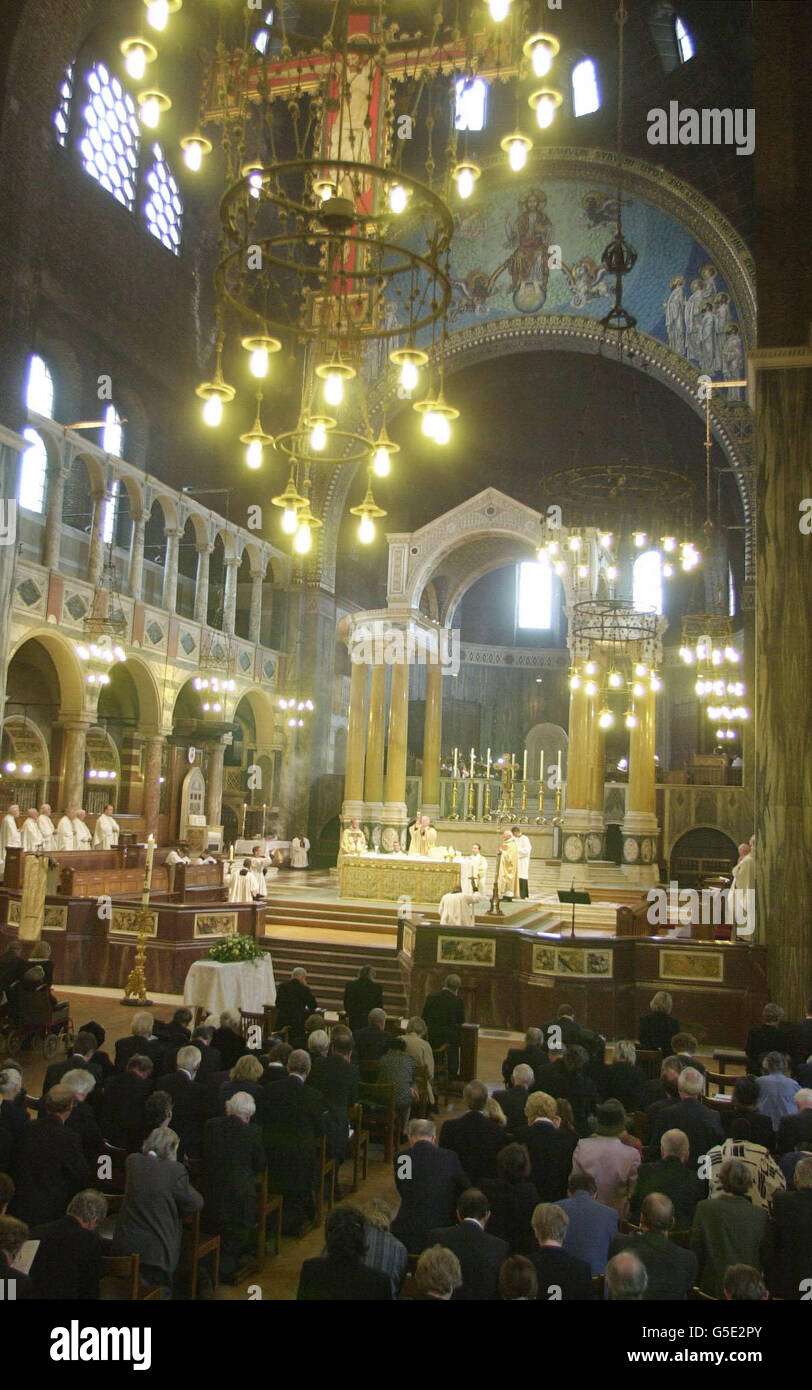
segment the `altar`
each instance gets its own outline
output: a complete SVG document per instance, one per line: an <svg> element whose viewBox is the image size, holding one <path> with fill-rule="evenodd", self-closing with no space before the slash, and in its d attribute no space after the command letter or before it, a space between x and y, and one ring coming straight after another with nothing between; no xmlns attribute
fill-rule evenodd
<svg viewBox="0 0 812 1390"><path fill-rule="evenodd" d="M358 855L346 854L341 861L339 871L339 897L391 901L406 897L418 903L438 904L443 896L454 891L460 884L464 866L463 858L457 855L451 860L398 853L383 854L369 852Z"/></svg>

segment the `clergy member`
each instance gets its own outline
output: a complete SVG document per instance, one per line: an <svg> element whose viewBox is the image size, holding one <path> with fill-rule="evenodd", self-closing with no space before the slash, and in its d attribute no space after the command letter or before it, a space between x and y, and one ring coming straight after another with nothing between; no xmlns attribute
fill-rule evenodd
<svg viewBox="0 0 812 1390"><path fill-rule="evenodd" d="M22 849L27 852L35 852L43 849L43 837L38 824L38 811L34 808L30 808L26 814L22 831Z"/></svg>
<svg viewBox="0 0 812 1390"><path fill-rule="evenodd" d="M482 855L480 845L476 842L472 845L469 863L470 887L470 892L474 894L485 894L487 890L487 859Z"/></svg>
<svg viewBox="0 0 812 1390"><path fill-rule="evenodd" d="M89 828L86 824L86 811L81 808L76 808L73 813L72 818L74 837L74 849L84 851L91 848L92 840Z"/></svg>
<svg viewBox="0 0 812 1390"><path fill-rule="evenodd" d="M250 859L244 859L240 869L235 868L232 874L229 890L229 901L239 903L252 903L254 899L254 891L256 876L252 868Z"/></svg>
<svg viewBox="0 0 812 1390"><path fill-rule="evenodd" d="M511 832L516 843L517 855L517 874L519 886L519 896L523 899L529 898L529 867L532 845L528 836L523 832L519 826L514 825Z"/></svg>
<svg viewBox="0 0 812 1390"><path fill-rule="evenodd" d="M20 806L14 802L9 808L0 827L0 860L5 863L6 852L9 847L20 848L22 843L21 836L17 823L17 818L20 814Z"/></svg>
<svg viewBox="0 0 812 1390"><path fill-rule="evenodd" d="M170 867L180 864L189 865L191 862L188 852L188 844L181 841L177 849L171 849L166 857L165 864Z"/></svg>
<svg viewBox="0 0 812 1390"><path fill-rule="evenodd" d="M308 838L301 832L291 841L291 850L290 867L296 869L306 869L308 866L308 854L310 847L310 843Z"/></svg>
<svg viewBox="0 0 812 1390"><path fill-rule="evenodd" d="M410 855L429 856L431 850L435 847L437 840L437 832L430 822L430 816L423 814L410 831L411 836L409 850Z"/></svg>
<svg viewBox="0 0 812 1390"><path fill-rule="evenodd" d="M517 896L519 891L518 878L518 860L517 843L511 831L506 828L500 850L497 887L499 899L511 901Z"/></svg>
<svg viewBox="0 0 812 1390"><path fill-rule="evenodd" d="M342 853L358 854L367 850L367 839L365 833L360 826L360 819L356 817L351 820L350 826L344 829L341 841L341 849Z"/></svg>
<svg viewBox="0 0 812 1390"><path fill-rule="evenodd" d="M104 807L104 813L98 817L93 837L93 847L108 850L118 845L119 831L119 826L113 817L113 807L111 803Z"/></svg>
<svg viewBox="0 0 812 1390"><path fill-rule="evenodd" d="M43 803L39 810L38 821L38 825L43 838L42 848L47 851L56 849L55 830L51 816L51 808L49 804Z"/></svg>
<svg viewBox="0 0 812 1390"><path fill-rule="evenodd" d="M755 836L751 836L746 853L740 858L732 873L732 883L730 891L730 904L737 934L753 942L755 929L754 910L755 888Z"/></svg>
<svg viewBox="0 0 812 1390"><path fill-rule="evenodd" d="M69 810L65 810L58 822L56 829L56 849L71 851L76 848L73 824Z"/></svg>

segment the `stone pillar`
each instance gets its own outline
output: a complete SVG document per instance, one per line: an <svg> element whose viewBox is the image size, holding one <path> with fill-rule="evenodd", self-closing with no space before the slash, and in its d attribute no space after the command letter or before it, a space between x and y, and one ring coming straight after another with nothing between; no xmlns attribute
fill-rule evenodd
<svg viewBox="0 0 812 1390"><path fill-rule="evenodd" d="M171 613L176 613L179 554L180 540L183 532L179 529L165 531L166 549L164 575L162 603L163 607Z"/></svg>
<svg viewBox="0 0 812 1390"><path fill-rule="evenodd" d="M562 817L561 834L561 882L568 887L572 878L583 881L589 848L596 848L589 841L592 816L589 806L590 792L590 706L594 701L585 692L586 678L582 673L579 686L570 692L569 737L567 760L566 803Z"/></svg>
<svg viewBox="0 0 812 1390"><path fill-rule="evenodd" d="M656 858L658 826L656 816L656 765L654 761L656 725L656 695L646 683L643 695L634 698L634 708L638 721L637 726L630 731L627 805L622 828L623 840L623 871L634 883L656 883L659 873Z"/></svg>
<svg viewBox="0 0 812 1390"><path fill-rule="evenodd" d="M85 783L85 771L86 737L89 724L85 722L71 722L63 725L62 773L61 782L61 806L63 810L73 807L79 808L83 806Z"/></svg>
<svg viewBox="0 0 812 1390"><path fill-rule="evenodd" d="M262 613L263 587L265 573L264 569L252 569L250 573L251 581L251 589L249 623L249 640L256 644L260 643Z"/></svg>
<svg viewBox="0 0 812 1390"><path fill-rule="evenodd" d="M129 581L130 593L134 600L141 601L142 594L145 530L149 513L144 512L132 514L132 530L130 548Z"/></svg>
<svg viewBox="0 0 812 1390"><path fill-rule="evenodd" d="M426 669L426 695L424 733L422 791L422 810L433 818L438 818L440 813L440 771L442 728L442 684L443 668L438 659L430 661Z"/></svg>
<svg viewBox="0 0 812 1390"><path fill-rule="evenodd" d="M45 524L43 565L47 570L59 570L65 486L69 473L60 460L56 465L49 467L47 477L46 519Z"/></svg>
<svg viewBox="0 0 812 1390"><path fill-rule="evenodd" d="M392 667L388 735L385 801L381 822L396 828L401 836L405 830L408 816L406 804L406 776L410 669L406 662L396 662Z"/></svg>
<svg viewBox="0 0 812 1390"><path fill-rule="evenodd" d="M590 817L590 830L586 845L587 859L602 859L604 854L605 830L603 810L604 803L605 735L598 721L603 702L603 690L604 672L602 666L596 663L597 671L593 678L598 688L595 696L588 697L589 706L587 736L588 742L587 774L588 778L587 793L587 807Z"/></svg>
<svg viewBox="0 0 812 1390"><path fill-rule="evenodd" d="M102 573L104 558L104 547L103 534L104 516L106 504L111 500L111 494L106 491L93 491L93 508L88 565L88 580L94 586L98 584Z"/></svg>
<svg viewBox="0 0 812 1390"><path fill-rule="evenodd" d="M225 745L222 741L209 745L208 751L206 785L206 811L207 825L216 826L222 824L222 800Z"/></svg>
<svg viewBox="0 0 812 1390"><path fill-rule="evenodd" d="M223 631L226 635L233 635L235 630L236 605L237 601L237 575L239 567L239 563L235 556L227 556L224 561L225 576L224 583L224 598Z"/></svg>
<svg viewBox="0 0 812 1390"><path fill-rule="evenodd" d="M380 830L383 801L383 778L385 723L386 665L378 663L371 666L368 725L365 770L364 795L365 806L363 816L365 825L369 825L371 835Z"/></svg>
<svg viewBox="0 0 812 1390"><path fill-rule="evenodd" d="M146 755L144 771L144 788L143 811L146 835L153 834L157 840L160 805L160 779L162 771L164 749L166 741L164 735L157 735L148 738L146 742Z"/></svg>
<svg viewBox="0 0 812 1390"><path fill-rule="evenodd" d="M210 558L213 547L209 546L198 546L198 556L195 597L194 614L194 620L204 626L207 624L209 588L209 580Z"/></svg>
<svg viewBox="0 0 812 1390"><path fill-rule="evenodd" d="M348 822L355 817L363 817L364 765L366 726L367 678L367 665L363 662L353 662L351 672L346 762L345 769L344 800L342 806L342 821Z"/></svg>

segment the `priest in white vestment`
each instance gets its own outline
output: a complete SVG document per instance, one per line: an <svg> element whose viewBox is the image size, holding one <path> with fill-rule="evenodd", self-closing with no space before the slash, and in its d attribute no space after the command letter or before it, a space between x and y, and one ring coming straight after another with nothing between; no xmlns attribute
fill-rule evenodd
<svg viewBox="0 0 812 1390"><path fill-rule="evenodd" d="M42 848L48 852L56 848L55 831L54 825L51 816L51 808L49 804L45 803L39 808L38 825L43 838L43 843Z"/></svg>
<svg viewBox="0 0 812 1390"><path fill-rule="evenodd" d="M38 811L32 807L27 813L23 824L22 835L22 849L27 852L35 852L43 849L43 837L38 824Z"/></svg>
<svg viewBox="0 0 812 1390"><path fill-rule="evenodd" d="M481 852L481 848L478 843L474 843L471 848L471 855L463 865L463 891L478 895L487 895L487 878L488 862Z"/></svg>
<svg viewBox="0 0 812 1390"><path fill-rule="evenodd" d="M17 823L17 818L20 814L20 806L15 803L10 806L0 826L0 860L5 864L6 850L11 847L18 848L22 845L21 835Z"/></svg>
<svg viewBox="0 0 812 1390"><path fill-rule="evenodd" d="M252 903L254 899L255 873L250 866L250 861L245 860L241 869L233 868L229 889L229 902L244 903Z"/></svg>
<svg viewBox="0 0 812 1390"><path fill-rule="evenodd" d="M730 898L731 916L735 925L735 935L731 934L731 941L738 937L748 941L752 944L755 940L755 835L750 839L746 853L741 856L732 873L732 882L730 890Z"/></svg>
<svg viewBox="0 0 812 1390"><path fill-rule="evenodd" d="M409 854L412 855L428 857L432 849L437 845L437 830L431 825L429 816L423 814L410 830L410 839Z"/></svg>
<svg viewBox="0 0 812 1390"><path fill-rule="evenodd" d="M346 827L342 833L340 849L343 854L358 854L366 851L368 846L366 835L360 825L360 821L357 817L352 819L350 826Z"/></svg>
<svg viewBox="0 0 812 1390"><path fill-rule="evenodd" d="M498 893L499 899L513 900L519 894L518 873L518 858L516 841L511 831L506 830L504 839L500 847L500 855L498 873Z"/></svg>
<svg viewBox="0 0 812 1390"><path fill-rule="evenodd" d="M69 812L65 811L57 823L56 832L56 849L59 851L73 851L76 847L73 823Z"/></svg>
<svg viewBox="0 0 812 1390"><path fill-rule="evenodd" d="M93 847L108 850L118 845L119 831L119 826L113 817L113 806L110 804L104 808L104 812L98 817L93 837Z"/></svg>
<svg viewBox="0 0 812 1390"><path fill-rule="evenodd" d="M475 903L473 895L462 891L457 891L444 894L439 903L441 925L471 926L475 925Z"/></svg>
<svg viewBox="0 0 812 1390"><path fill-rule="evenodd" d="M86 816L86 812L81 807L75 810L72 820L74 836L74 849L83 851L91 849L92 839L89 827L85 824Z"/></svg>
<svg viewBox="0 0 812 1390"><path fill-rule="evenodd" d="M188 854L184 852L188 849L188 845L182 844L179 848L170 850L166 857L165 864L170 867L180 864L188 865L191 862Z"/></svg>
<svg viewBox="0 0 812 1390"><path fill-rule="evenodd" d="M310 843L306 836L299 834L292 839L291 844L291 850L290 867L297 869L306 869L308 866L308 854L310 847Z"/></svg>
<svg viewBox="0 0 812 1390"><path fill-rule="evenodd" d="M532 848L531 842L528 836L523 832L519 826L513 826L511 832L515 840L517 853L517 873L519 888L519 896L523 899L529 898L529 866Z"/></svg>

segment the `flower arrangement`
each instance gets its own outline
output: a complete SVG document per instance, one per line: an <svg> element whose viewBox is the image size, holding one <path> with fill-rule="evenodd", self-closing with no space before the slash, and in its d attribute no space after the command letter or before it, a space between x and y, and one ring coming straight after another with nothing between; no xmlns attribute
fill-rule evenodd
<svg viewBox="0 0 812 1390"><path fill-rule="evenodd" d="M264 949L251 937L243 934L233 933L209 948L209 958L220 963L247 962L255 963L264 957Z"/></svg>

